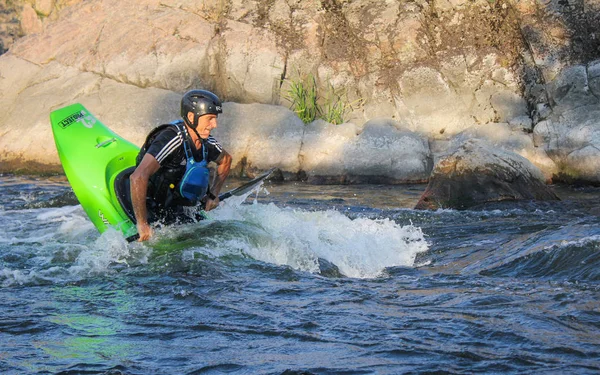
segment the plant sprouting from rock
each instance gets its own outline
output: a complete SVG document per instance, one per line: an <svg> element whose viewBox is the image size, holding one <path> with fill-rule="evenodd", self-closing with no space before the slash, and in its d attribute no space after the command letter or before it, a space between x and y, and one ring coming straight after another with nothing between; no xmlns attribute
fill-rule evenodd
<svg viewBox="0 0 600 375"><path fill-rule="evenodd" d="M321 111L321 118L331 124L338 125L346 122L346 114L352 110L354 106L361 105L363 101L362 99L358 99L355 101L350 103L345 89L336 89L330 82L328 85L329 88L322 107L320 107Z"/></svg>
<svg viewBox="0 0 600 375"><path fill-rule="evenodd" d="M361 98L349 104L346 89L337 89L329 82L328 87L327 94L323 96L319 95L317 83L315 76L311 74L305 75L298 74L299 79L293 80L289 80L289 88L286 93L286 99L291 102L291 108L305 124L307 124L317 119L322 119L330 123L337 125L346 122L346 115L353 109L355 105L360 105L363 101Z"/></svg>
<svg viewBox="0 0 600 375"><path fill-rule="evenodd" d="M309 123L315 120L319 114L318 99L316 80L312 74L294 81L290 81L290 86L287 92L287 99L292 103L291 108L305 124Z"/></svg>

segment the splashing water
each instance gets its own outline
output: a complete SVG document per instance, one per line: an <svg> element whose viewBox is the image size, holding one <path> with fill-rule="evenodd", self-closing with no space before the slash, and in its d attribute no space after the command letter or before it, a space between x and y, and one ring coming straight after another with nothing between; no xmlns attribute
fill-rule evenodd
<svg viewBox="0 0 600 375"><path fill-rule="evenodd" d="M427 250L428 246L420 229L412 225L401 226L389 219L376 220L365 218L351 219L339 212L332 210L311 212L298 209L280 208L272 204L264 205L255 204L242 206L224 206L213 213L215 219L224 221L234 219L243 221L261 228L272 239L265 246L247 246L243 251L256 260L282 265L288 265L296 269L312 272L319 272L318 259L322 258L336 265L345 276L360 278L378 277L385 268L396 266L413 266L416 255ZM233 245L225 243L225 247Z"/></svg>
<svg viewBox="0 0 600 375"><path fill-rule="evenodd" d="M286 265L301 271L320 273L319 261L323 259L336 266L344 276L356 278L371 278L380 276L387 267L402 266L412 267L417 254L427 250L428 246L420 229L412 225L402 226L389 219L350 218L335 210L315 211L278 207L273 204L258 204L255 198L252 204L243 204L250 195L269 192L260 187L242 196L230 198L210 213L211 219L198 223L157 229L155 239L145 244L134 243L128 244L117 230L109 230L99 236L80 206L26 210L32 217L28 225L38 227L24 239L19 239L15 233L20 231L17 225L5 226L5 233L0 236L0 241L12 244L22 241L29 258L32 244L36 244L35 257L25 269L6 267L0 269L0 280L4 286L74 281L115 272L115 265L128 267L148 263L157 247L163 252L182 250L180 262L191 261L196 253L216 259L235 255L277 265ZM178 243L177 237L189 233L193 240ZM47 247L44 243L54 244Z"/></svg>
<svg viewBox="0 0 600 375"><path fill-rule="evenodd" d="M188 244L190 251L215 258L231 255L247 256L259 261L280 265L286 265L298 270L316 273L320 271L319 260L323 259L336 266L344 276L359 278L371 278L380 276L386 267L403 266L412 267L417 254L428 250L428 246L420 229L412 225L402 226L389 219L350 218L335 210L315 211L279 207L273 204L258 204L255 198L251 204L243 204L248 197L261 191L268 192L260 186L243 196L230 198L210 213L212 220L193 225L189 229L195 228L198 232L196 240ZM181 228L174 230L167 230L157 235L172 239Z"/></svg>

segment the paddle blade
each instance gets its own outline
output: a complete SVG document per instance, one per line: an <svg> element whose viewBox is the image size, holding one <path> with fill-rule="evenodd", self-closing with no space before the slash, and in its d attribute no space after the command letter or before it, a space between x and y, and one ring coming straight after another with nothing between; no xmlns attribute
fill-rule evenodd
<svg viewBox="0 0 600 375"><path fill-rule="evenodd" d="M247 193L257 187L260 183L271 175L271 174L275 169L274 167L266 172L250 181L241 186L237 188L221 194L219 196L219 200L221 201L228 198L232 196L241 196Z"/></svg>

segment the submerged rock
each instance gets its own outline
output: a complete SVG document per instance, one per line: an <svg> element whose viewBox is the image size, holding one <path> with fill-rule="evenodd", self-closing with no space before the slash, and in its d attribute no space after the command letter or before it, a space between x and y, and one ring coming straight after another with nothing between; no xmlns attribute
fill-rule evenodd
<svg viewBox="0 0 600 375"><path fill-rule="evenodd" d="M481 140L471 139L466 142L454 153L439 162L435 167L430 178L430 182L415 208L420 209L433 209L444 208L465 209L483 203L513 200L559 200L558 196L545 184L542 172L526 159L512 152L496 148L489 143Z"/></svg>
<svg viewBox="0 0 600 375"><path fill-rule="evenodd" d="M330 262L323 258L318 258L319 274L322 276L330 278L342 278L346 277L344 276L336 265Z"/></svg>

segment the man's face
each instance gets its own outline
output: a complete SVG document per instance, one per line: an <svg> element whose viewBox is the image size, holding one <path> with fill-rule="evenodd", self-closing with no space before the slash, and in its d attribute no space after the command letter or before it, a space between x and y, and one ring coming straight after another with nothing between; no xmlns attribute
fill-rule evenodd
<svg viewBox="0 0 600 375"><path fill-rule="evenodd" d="M198 121L198 125L196 130L202 139L206 139L210 136L210 132L217 127L217 116L213 114L206 114L208 115L201 116ZM192 122L193 120L193 114L192 116Z"/></svg>

